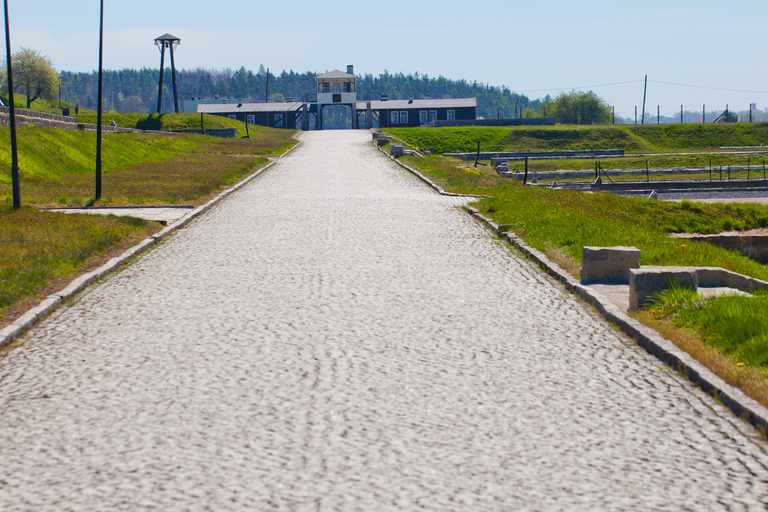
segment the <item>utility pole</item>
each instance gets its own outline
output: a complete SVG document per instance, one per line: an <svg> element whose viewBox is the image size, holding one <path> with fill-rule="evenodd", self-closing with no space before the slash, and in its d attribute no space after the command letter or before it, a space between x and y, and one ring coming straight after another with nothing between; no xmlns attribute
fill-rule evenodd
<svg viewBox="0 0 768 512"><path fill-rule="evenodd" d="M661 106L657 105L657 124L660 124L660 107Z"/></svg>
<svg viewBox="0 0 768 512"><path fill-rule="evenodd" d="M681 121L680 121L682 125L683 123L683 105L681 105L681 113L680 117Z"/></svg>
<svg viewBox="0 0 768 512"><path fill-rule="evenodd" d="M9 95L10 127L11 134L12 164L11 168L12 184L13 208L17 209L21 207L20 192L20 181L18 161L14 97L13 87L12 66L11 48L9 26L8 1L4 0L5 16L6 46L7 68Z"/></svg>
<svg viewBox="0 0 768 512"><path fill-rule="evenodd" d="M95 200L100 200L102 193L102 124L103 101L103 19L104 1L100 0L100 25L99 48L99 62L98 85L97 135L96 158L95 195Z"/></svg>
<svg viewBox="0 0 768 512"><path fill-rule="evenodd" d="M637 106L635 106L635 116L634 123L636 126L637 122Z"/></svg>
<svg viewBox="0 0 768 512"><path fill-rule="evenodd" d="M269 102L268 101L269 95L269 68L267 69L266 78L266 84L265 103Z"/></svg>
<svg viewBox="0 0 768 512"><path fill-rule="evenodd" d="M702 111L702 124L705 124L706 122L706 107L704 103Z"/></svg>
<svg viewBox="0 0 768 512"><path fill-rule="evenodd" d="M645 75L645 81L644 90L643 103L641 120L641 124L644 124L644 118L646 102L647 82L647 75Z"/></svg>

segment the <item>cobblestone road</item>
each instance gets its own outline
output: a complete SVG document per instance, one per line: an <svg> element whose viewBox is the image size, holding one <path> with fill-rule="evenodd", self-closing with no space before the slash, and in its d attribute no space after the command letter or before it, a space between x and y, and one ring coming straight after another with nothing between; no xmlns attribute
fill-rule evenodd
<svg viewBox="0 0 768 512"><path fill-rule="evenodd" d="M441 197L373 151L364 132L305 133L305 144L254 182L140 260L49 319L0 362L0 511L270 510L763 510L768 502L768 455L756 432L626 339L551 281L496 241L448 198Z"/></svg>

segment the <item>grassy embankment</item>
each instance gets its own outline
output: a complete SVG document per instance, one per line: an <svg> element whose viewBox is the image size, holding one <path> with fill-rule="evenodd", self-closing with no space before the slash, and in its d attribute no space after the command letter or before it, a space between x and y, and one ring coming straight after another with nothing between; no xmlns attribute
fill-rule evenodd
<svg viewBox="0 0 768 512"><path fill-rule="evenodd" d="M0 174L0 327L8 323L42 297L58 289L75 274L99 265L159 229L158 224L124 217L58 214L38 211L39 206L175 205L199 205L221 189L234 183L268 162L268 156L281 154L294 144L293 131L251 127L251 139L222 139L197 135L110 134L103 138L103 198L94 203L95 133L48 129L26 128L18 130L22 209L12 210L10 171ZM9 129L0 129L0 167L10 170ZM173 121L175 115L165 115L163 121Z"/></svg>
<svg viewBox="0 0 768 512"><path fill-rule="evenodd" d="M428 128L404 129L387 129L389 133L399 138L407 133L408 143L436 154L452 152L475 152L479 140L483 152L534 150L569 150L624 149L628 156L623 158L608 158L598 160L604 169L641 169L647 166L653 168L690 167L713 167L713 178L719 180L719 166L723 166L725 179L728 166L753 166L750 178L762 177L765 157L727 154L722 154L721 147L768 146L768 123L748 124L713 124L595 126L518 127L496 128L474 127L444 128L437 132ZM593 170L596 162L590 159L529 160L529 172L563 170ZM709 179L708 171L700 175L680 175L685 179ZM732 178L747 178L747 171L730 173ZM655 175L651 171L651 179L671 179L669 175ZM513 162L509 168L523 167L523 162ZM642 179L636 177L615 177L615 179ZM708 154L679 154L691 152Z"/></svg>
<svg viewBox="0 0 768 512"><path fill-rule="evenodd" d="M706 244L671 238L669 233L686 232L711 233L768 226L768 206L753 204L705 204L693 202L671 203L605 194L592 194L544 188L522 187L519 183L500 178L489 166L473 167L472 163L436 156L428 158L403 157L403 161L417 168L449 191L490 196L475 204L479 211L499 223L512 225L514 231L532 246L542 251L577 277L584 246L635 246L642 250L642 265L679 265L718 266L768 281L768 268L739 254ZM706 332L680 329L666 316L663 321L646 311L637 317L662 331L729 382L740 387L768 406L768 359L739 360L739 350L727 352L717 348L712 336ZM591 143L603 148L616 138L616 132L630 133L626 128L573 128L570 133L586 132ZM408 130L391 130L392 135L424 149L424 131L416 129L413 138ZM693 147L677 146L681 151L716 145L708 129L706 138L689 142ZM748 308L768 318L768 301L748 300ZM741 130L748 134L743 138L727 139L738 145L757 144L749 130ZM612 132L604 144L594 140L596 133ZM519 139L518 135L492 134L488 137ZM450 129L432 129L431 138L438 139L441 131ZM755 342L750 338L738 343L748 345ZM740 130L725 125L727 133ZM557 127L551 129L560 132L568 129ZM551 140L553 136L545 135L542 139ZM666 140L660 134L654 140Z"/></svg>
<svg viewBox="0 0 768 512"><path fill-rule="evenodd" d="M102 118L102 124L109 125L113 120L120 127L157 131L172 130L201 130L201 114L155 114L133 113L129 114L103 113ZM206 129L236 128L240 137L246 136L245 123L227 118L227 117L203 114L203 124ZM96 124L97 116L95 112L82 112L76 116L79 123ZM258 131L258 127L249 124L249 131Z"/></svg>
<svg viewBox="0 0 768 512"><path fill-rule="evenodd" d="M201 118L199 114L182 114L110 113L104 112L102 116L103 125L109 125L113 120L118 127L157 131L201 129ZM97 124L97 111L79 108L78 114L75 114L75 104L63 101L37 99L32 104L30 110L47 113L62 115L62 107L70 108L70 117L77 119L78 123ZM245 136L247 132L244 123L221 116L203 114L203 124L206 129L236 128L240 137ZM26 96L17 94L14 96L16 107L22 110L26 108ZM0 97L8 105L7 95Z"/></svg>

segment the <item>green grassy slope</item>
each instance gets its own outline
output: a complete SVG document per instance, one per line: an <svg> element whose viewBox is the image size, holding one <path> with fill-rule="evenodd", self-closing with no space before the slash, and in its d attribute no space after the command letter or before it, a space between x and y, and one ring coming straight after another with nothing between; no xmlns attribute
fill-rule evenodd
<svg viewBox="0 0 768 512"><path fill-rule="evenodd" d="M701 124L622 126L603 125L597 126L509 127L393 128L385 129L391 134L423 150L428 150L434 153L471 152L476 150L478 140L482 151L623 149L628 153L712 149L724 146L751 146L768 145L768 123L747 124Z"/></svg>

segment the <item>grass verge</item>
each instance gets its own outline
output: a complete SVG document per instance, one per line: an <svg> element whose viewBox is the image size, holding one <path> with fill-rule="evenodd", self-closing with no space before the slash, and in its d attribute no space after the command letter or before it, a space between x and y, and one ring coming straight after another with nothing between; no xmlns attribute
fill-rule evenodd
<svg viewBox="0 0 768 512"><path fill-rule="evenodd" d="M0 328L9 324L17 317L46 296L63 288L73 275L98 266L157 231L158 227L155 223L127 217L84 215L70 215L58 213L43 212L31 207L24 207L18 210L7 208L0 209Z"/></svg>
<svg viewBox="0 0 768 512"><path fill-rule="evenodd" d="M182 204L195 206L203 203L222 189L235 183L267 163L269 158L283 153L295 144L292 131L261 128L253 131L250 139L221 139L197 135L110 134L103 140L103 198L97 202L93 202L95 134L83 132L28 127L19 130L19 157L21 173L22 210L12 210L10 173L0 174L0 327L6 325L37 301L65 286L73 276L98 266L161 228L157 223L111 216L69 215L38 211L39 206L83 206L90 203L100 206ZM9 143L0 145L0 165L10 169ZM6 128L0 131L0 139L10 137Z"/></svg>
<svg viewBox="0 0 768 512"><path fill-rule="evenodd" d="M156 135L129 133L111 134L103 138L103 198L98 205L117 205L194 204L202 197L216 189L231 184L254 168L266 164L269 155L282 154L294 144L291 131L264 128L255 131L250 139L235 138L225 139L195 135ZM94 191L96 137L94 133L26 127L18 131L22 202L39 206L84 206L92 202ZM0 129L0 154L0 166L10 168L10 135L8 129ZM0 175L0 205L12 203L10 172Z"/></svg>
<svg viewBox="0 0 768 512"><path fill-rule="evenodd" d="M673 289L660 294L652 306L640 312L632 313L633 317L655 329L677 346L690 354L728 383L740 389L764 406L768 407L768 300L768 294L758 293L752 297L733 295L703 298L693 291Z"/></svg>

